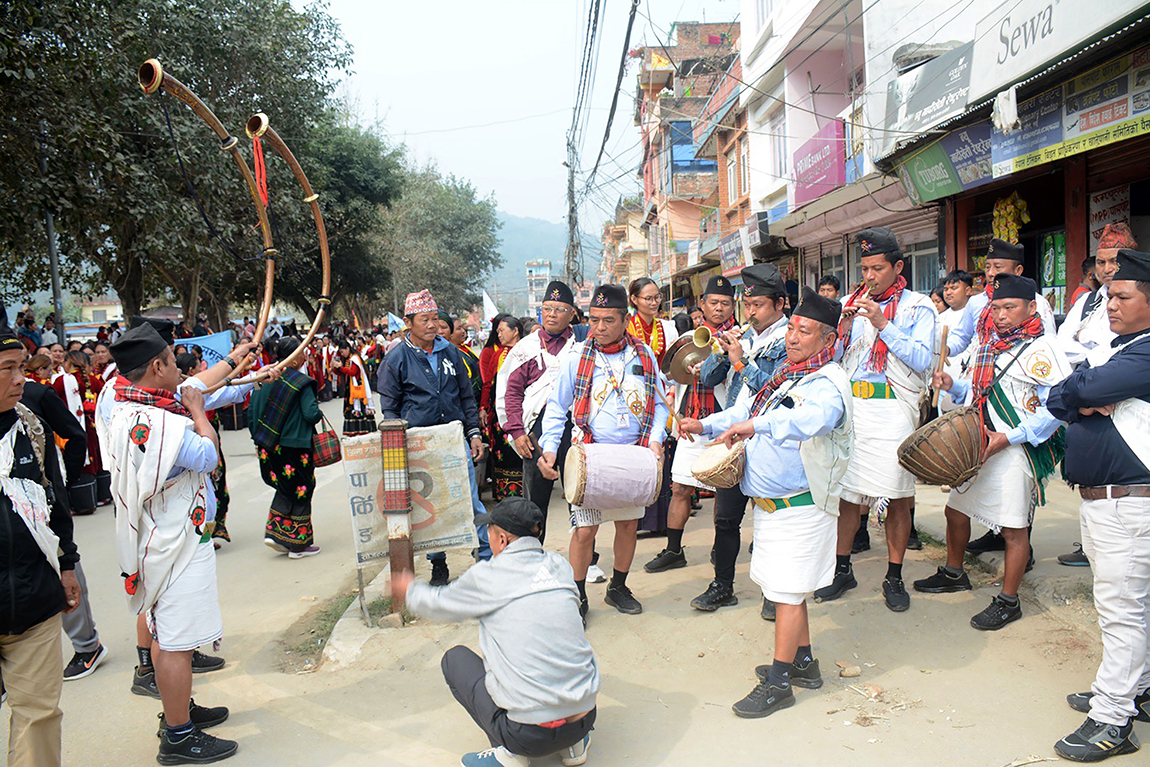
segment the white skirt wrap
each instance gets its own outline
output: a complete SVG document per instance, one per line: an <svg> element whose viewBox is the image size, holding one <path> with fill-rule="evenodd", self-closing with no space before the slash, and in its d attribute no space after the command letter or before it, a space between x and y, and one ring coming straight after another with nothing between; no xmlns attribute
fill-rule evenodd
<svg viewBox="0 0 1150 767"><path fill-rule="evenodd" d="M203 645L209 645L221 638L223 633L221 612L219 606L215 554L211 541L198 544L190 562L162 593L153 608L147 612L148 627L162 650L173 652L193 650Z"/></svg>
<svg viewBox="0 0 1150 767"><path fill-rule="evenodd" d="M915 478L898 464L897 448L915 430L904 409L896 399L865 399L855 397L853 401L853 422L854 444L852 457L842 480L843 500L858 504L869 498L881 498L896 499L914 496Z"/></svg>
<svg viewBox="0 0 1150 767"><path fill-rule="evenodd" d="M695 460L705 451L708 440L696 434L693 441L688 441L685 437L681 437L677 440L671 470L671 477L673 482L688 486L711 490L715 489L701 483L691 472L691 468Z"/></svg>
<svg viewBox="0 0 1150 767"><path fill-rule="evenodd" d="M947 505L997 532L1003 528L1021 529L1028 527L1032 519L1035 506L1035 486L1023 446L1013 445L988 458L977 475L961 487L951 490Z"/></svg>
<svg viewBox="0 0 1150 767"><path fill-rule="evenodd" d="M837 534L837 518L813 505L780 508L771 513L754 506L754 547L750 567L750 576L762 589L764 595L769 601L787 604L800 604L808 594L831 583L834 575Z"/></svg>

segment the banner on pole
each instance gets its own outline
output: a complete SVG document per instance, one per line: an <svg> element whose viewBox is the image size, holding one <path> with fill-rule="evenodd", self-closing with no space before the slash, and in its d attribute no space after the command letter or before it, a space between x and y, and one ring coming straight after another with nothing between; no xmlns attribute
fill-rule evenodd
<svg viewBox="0 0 1150 767"><path fill-rule="evenodd" d="M175 338L175 345L185 345L189 350L194 346L198 346L202 351L204 360L209 367L219 362L233 350L231 334L228 330L208 335L188 338Z"/></svg>

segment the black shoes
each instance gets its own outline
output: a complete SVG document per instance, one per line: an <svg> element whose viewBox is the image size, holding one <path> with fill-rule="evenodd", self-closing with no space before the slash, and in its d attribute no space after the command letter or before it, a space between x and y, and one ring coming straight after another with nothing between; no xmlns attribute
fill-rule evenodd
<svg viewBox="0 0 1150 767"><path fill-rule="evenodd" d="M903 612L908 610L910 606L910 598L905 588L904 581L900 578L893 578L889 577L883 580L882 586L885 603L888 608L895 612Z"/></svg>
<svg viewBox="0 0 1150 767"><path fill-rule="evenodd" d="M795 663L790 675L790 685L808 689L817 689L822 687L823 683L818 660L813 658L805 667ZM755 671L760 682L767 682L773 664L764 664L756 667Z"/></svg>
<svg viewBox="0 0 1150 767"><path fill-rule="evenodd" d="M1057 560L1061 565L1073 567L1089 567L1089 561L1083 550L1081 543L1075 541L1074 545L1075 549L1072 553L1058 555Z"/></svg>
<svg viewBox="0 0 1150 767"><path fill-rule="evenodd" d="M64 681L69 681L81 679L93 673L100 664L108 655L107 649L101 643L95 651L84 653L76 652L71 660L64 669Z"/></svg>
<svg viewBox="0 0 1150 767"><path fill-rule="evenodd" d="M580 598L579 613L585 630L587 626L587 617L589 610L589 604L587 598Z"/></svg>
<svg viewBox="0 0 1150 767"><path fill-rule="evenodd" d="M223 668L226 662L223 658L206 655L198 650L194 650L192 658L192 669L193 673L206 673L218 670Z"/></svg>
<svg viewBox="0 0 1150 767"><path fill-rule="evenodd" d="M1150 689L1133 698L1136 711L1135 719L1142 722L1150 722ZM1068 704L1072 709L1084 713L1089 713L1093 692L1082 692L1068 695L1066 699Z"/></svg>
<svg viewBox="0 0 1150 767"><path fill-rule="evenodd" d="M974 555L978 555L986 552L995 551L1005 551L1005 541L1001 534L989 531L979 538L969 542L966 547L966 552Z"/></svg>
<svg viewBox="0 0 1150 767"><path fill-rule="evenodd" d="M852 543L851 553L856 554L870 550L871 546L870 540L869 531L865 524L860 524Z"/></svg>
<svg viewBox="0 0 1150 767"><path fill-rule="evenodd" d="M156 685L154 667L149 667L147 671L143 673L138 665L135 670L131 687L131 692L140 695L151 697L156 699L160 699L160 694Z"/></svg>
<svg viewBox="0 0 1150 767"><path fill-rule="evenodd" d="M825 587L814 592L814 599L816 603L820 603L835 600L842 596L846 591L857 587L858 583L853 573L853 568L848 568L848 570L840 572L836 570L832 584Z"/></svg>
<svg viewBox="0 0 1150 767"><path fill-rule="evenodd" d="M918 534L917 529L912 526L909 536L907 545L907 549L917 551L922 550L923 546Z"/></svg>
<svg viewBox="0 0 1150 767"><path fill-rule="evenodd" d="M238 749L237 742L217 738L194 728L191 733L176 741L172 741L166 728L162 734L157 761L163 765L194 764L212 763L226 759L234 755Z"/></svg>
<svg viewBox="0 0 1150 767"><path fill-rule="evenodd" d="M1014 605L1009 604L996 595L992 600L989 606L970 620L971 626L976 629L986 631L999 630L1009 623L1019 619L1022 615L1020 601L1016 601Z"/></svg>
<svg viewBox="0 0 1150 767"><path fill-rule="evenodd" d="M732 709L736 715L742 718L761 718L794 705L795 701L793 690L791 686L783 688L771 686L767 681L761 681L756 686L747 696L733 705Z"/></svg>
<svg viewBox="0 0 1150 767"><path fill-rule="evenodd" d="M690 604L695 609L706 612L715 612L721 607L738 605L738 600L733 591L733 585L722 583L718 581L712 581L705 592L692 600Z"/></svg>
<svg viewBox="0 0 1150 767"><path fill-rule="evenodd" d="M196 705L192 698L189 703L189 715L191 723L198 729L203 729L221 724L228 719L229 711L227 707L205 707ZM160 721L157 736L162 738L166 727L166 718L162 712L158 716Z"/></svg>
<svg viewBox="0 0 1150 767"><path fill-rule="evenodd" d="M776 611L775 604L768 599L764 598L760 614L762 619L767 621L774 622L776 619Z"/></svg>
<svg viewBox="0 0 1150 767"><path fill-rule="evenodd" d="M666 548L664 548L651 560L644 565L644 570L649 573L656 573L686 567L687 563L684 552L681 548L678 552L673 552Z"/></svg>
<svg viewBox="0 0 1150 767"><path fill-rule="evenodd" d="M1111 757L1135 752L1140 748L1140 744L1133 731L1133 722L1128 722L1122 726L1099 722L1088 717L1084 723L1074 732L1058 741L1054 746L1056 753L1065 759L1081 762L1097 762Z"/></svg>
<svg viewBox="0 0 1150 767"><path fill-rule="evenodd" d="M971 590L972 586L965 571L956 576L951 575L945 568L939 567L934 575L913 582L914 590L925 593L950 593Z"/></svg>
<svg viewBox="0 0 1150 767"><path fill-rule="evenodd" d="M625 585L616 585L612 584L607 587L604 599L605 603L613 607L622 613L630 615L640 614L642 611L642 605L633 595L630 589Z"/></svg>
<svg viewBox="0 0 1150 767"><path fill-rule="evenodd" d="M434 560L432 563L432 574L429 583L432 586L444 586L448 584L450 580L450 572L446 560Z"/></svg>

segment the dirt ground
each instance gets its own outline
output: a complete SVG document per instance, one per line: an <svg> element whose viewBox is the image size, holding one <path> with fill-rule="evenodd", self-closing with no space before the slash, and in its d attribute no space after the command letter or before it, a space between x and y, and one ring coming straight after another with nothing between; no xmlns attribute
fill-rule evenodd
<svg viewBox="0 0 1150 767"><path fill-rule="evenodd" d="M839 601L811 607L813 642L827 684L819 691L797 690L797 706L763 720L738 720L729 708L754 685L753 667L772 659L772 626L759 618L760 596L748 577L745 541L736 576L740 605L707 615L688 606L709 582L710 501L689 524L685 538L689 568L650 576L640 566L663 546L663 538L641 539L629 584L645 607L642 616L623 616L602 603L603 585L590 585L591 611L588 632L603 673L598 716L588 764L609 765L925 765L954 764L995 767L1055 761L1052 744L1084 719L1065 705L1065 694L1089 688L1101 650L1089 596L1089 570L1058 567L1053 558L1077 538L1077 503L1061 485L1035 524L1037 566L1024 583L1024 619L995 634L976 632L967 623L997 591L996 559L990 556L973 592L930 597L913 594L911 611L897 615L884 608L879 587L885 568L881 531L871 530L876 548L855 558L860 587ZM320 470L314 521L322 555L293 562L262 546L262 525L271 491L263 486L247 433L225 433L232 504L229 521L234 541L218 555L226 669L196 677L194 695L202 704L231 706L232 716L214 732L241 742L232 765L453 765L461 753L486 747L486 739L451 698L438 668L441 654L456 643L477 647L477 625L437 625L420 621L401 629L365 629L353 608L335 629L359 637L340 662L323 661L309 649L303 662L288 658L331 625L339 608L324 609L356 584L341 466ZM154 764L158 702L129 693L136 641L115 565L112 513L106 508L76 524L101 637L112 655L90 678L64 684L64 761L70 765ZM942 533L941 494L934 488L919 489L919 527L938 538ZM941 559L941 550L930 547L907 558L906 581L929 575ZM567 543L558 494L552 502L549 547L564 551ZM610 534L605 529L599 542L604 568L610 571ZM836 662L859 667L859 677L840 678ZM452 572L463 572L468 557L451 554ZM1114 764L1145 764L1138 753ZM1150 725L1137 725L1140 738L1150 740ZM338 406L327 404L328 416L338 419ZM559 765L557 756L534 764Z"/></svg>

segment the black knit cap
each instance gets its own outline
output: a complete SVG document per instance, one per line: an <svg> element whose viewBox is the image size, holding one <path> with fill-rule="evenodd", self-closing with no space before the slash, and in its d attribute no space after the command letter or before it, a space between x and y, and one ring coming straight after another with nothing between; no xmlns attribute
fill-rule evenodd
<svg viewBox="0 0 1150 767"><path fill-rule="evenodd" d="M1116 255L1118 266L1113 278L1115 280L1128 280L1142 282L1150 282L1150 253L1127 249L1119 249Z"/></svg>
<svg viewBox="0 0 1150 767"><path fill-rule="evenodd" d="M994 277L993 288L993 299L1017 298L1027 301L1035 300L1037 293L1036 283L1031 278L1005 273L1000 273Z"/></svg>
<svg viewBox="0 0 1150 767"><path fill-rule="evenodd" d="M174 344L174 334L175 324L171 321L166 319L146 317L139 315L135 315L130 318L129 326L131 330L146 324L153 327L164 341L170 346ZM131 368L125 368L117 363L121 369L126 370Z"/></svg>
<svg viewBox="0 0 1150 767"><path fill-rule="evenodd" d="M627 292L622 286L614 284L603 284L596 288L591 301L590 308L611 308L627 310L628 306Z"/></svg>
<svg viewBox="0 0 1150 767"><path fill-rule="evenodd" d="M118 339L110 348L111 355L119 370L125 372L134 370L148 363L168 349L169 345L152 324L147 321L133 327Z"/></svg>
<svg viewBox="0 0 1150 767"><path fill-rule="evenodd" d="M1024 247L1020 244L1012 243L996 238L992 239L986 257L990 258L1010 260L1016 261L1020 263L1024 261Z"/></svg>
<svg viewBox="0 0 1150 767"><path fill-rule="evenodd" d="M477 525L493 524L515 536L537 536L543 521L543 515L538 506L534 503L522 497L513 496L506 498L498 503L488 512L475 517L473 522Z"/></svg>
<svg viewBox="0 0 1150 767"><path fill-rule="evenodd" d="M575 305L574 295L570 287L564 282L557 280L552 280L547 286L543 296L543 301L558 301L573 306Z"/></svg>
<svg viewBox="0 0 1150 767"><path fill-rule="evenodd" d="M733 299L735 294L735 288L729 279L720 275L715 275L710 278L707 283L702 295L719 295L728 297Z"/></svg>
<svg viewBox="0 0 1150 767"><path fill-rule="evenodd" d="M741 273L743 281L743 295L747 297L764 296L770 297L781 296L786 292L783 278L778 268L772 263L763 262L744 268Z"/></svg>
<svg viewBox="0 0 1150 767"><path fill-rule="evenodd" d="M792 316L805 317L836 328L842 313L842 306L840 302L822 296L808 286L804 286L801 301Z"/></svg>
<svg viewBox="0 0 1150 767"><path fill-rule="evenodd" d="M0 331L0 352L4 352L18 350L22 352L25 351L25 346L16 333L8 328L5 328Z"/></svg>
<svg viewBox="0 0 1150 767"><path fill-rule="evenodd" d="M902 252L896 236L891 229L884 227L874 227L858 232L857 239L861 257L866 257L894 253L901 256Z"/></svg>

